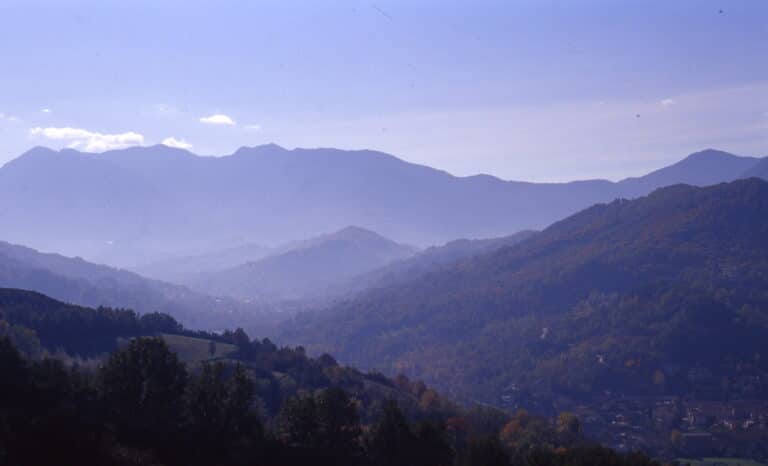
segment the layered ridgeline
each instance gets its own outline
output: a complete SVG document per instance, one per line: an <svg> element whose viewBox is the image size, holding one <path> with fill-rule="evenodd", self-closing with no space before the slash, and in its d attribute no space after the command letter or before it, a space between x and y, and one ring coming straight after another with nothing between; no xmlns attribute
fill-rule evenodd
<svg viewBox="0 0 768 466"><path fill-rule="evenodd" d="M254 243L248 243L237 246L223 248L202 253L168 258L131 267L131 270L143 276L176 283L185 283L204 273L219 272L250 262L259 260L269 255L276 253L279 249L269 247Z"/></svg>
<svg viewBox="0 0 768 466"><path fill-rule="evenodd" d="M408 163L382 152L326 149L285 149L275 145L244 148L226 157L200 157L185 151L162 146L139 147L96 154L35 148L0 168L0 218L4 240L115 265L132 266L154 262L173 256L185 256L252 243L271 245L313 236L357 224L404 243L425 246L462 238L498 237L525 229L537 229L590 205L620 197L635 197L672 183L705 184L736 179L753 167L759 160L711 150L692 155L681 162L645 176L615 183L598 180L557 184L504 181L490 176L457 177L428 167Z"/></svg>
<svg viewBox="0 0 768 466"><path fill-rule="evenodd" d="M762 178L768 180L768 158L764 158L756 164L747 172L746 172L745 176L752 177L757 177Z"/></svg>
<svg viewBox="0 0 768 466"><path fill-rule="evenodd" d="M597 205L557 223L521 243L462 261L397 286L372 290L325 313L301 315L284 329L283 340L300 343L315 351L331 351L348 363L420 376L459 397L515 406L551 407L555 400L588 400L603 396L676 394L711 399L768 397L768 358L763 354L768 333L768 183L755 178L704 188L679 185L658 190L646 197Z"/></svg>
<svg viewBox="0 0 768 466"><path fill-rule="evenodd" d="M266 324L272 315L264 309L227 298L217 298L189 290L182 286L145 278L134 273L59 255L42 253L26 247L0 242L0 287L26 289L43 293L63 301L86 306L106 306L134 309L141 312L164 312L172 315L187 325L197 328L221 329L235 321Z"/></svg>
<svg viewBox="0 0 768 466"><path fill-rule="evenodd" d="M357 275L332 287L331 292L339 299L344 299L369 289L381 288L404 284L428 274L436 272L443 268L449 267L460 260L487 253L519 243L535 235L536 231L522 231L505 237L482 239L464 239L454 240L440 246L434 246L421 251L410 257L396 261L371 271Z"/></svg>
<svg viewBox="0 0 768 466"><path fill-rule="evenodd" d="M307 357L302 348L279 348L268 340L250 339L241 329L218 334L188 331L166 314L147 314L140 316L129 310L95 309L67 305L38 294L20 290L0 289L0 367L3 371L0 394L0 452L6 464L40 466L59 464L100 465L165 465L172 466L268 464L278 466L307 465L396 465L473 466L535 464L542 466L572 464L655 466L659 464L640 454L623 455L585 442L577 417L564 412L555 423L523 413L512 416L492 408L461 408L419 382L402 377L394 379L341 366L328 354L316 359Z"/></svg>
<svg viewBox="0 0 768 466"><path fill-rule="evenodd" d="M187 278L183 283L195 289L216 295L230 296L245 300L264 301L307 299L321 297L333 292L333 288L359 275L382 267L415 254L417 248L397 243L374 232L356 227L347 227L337 232L286 245L273 251L265 257L254 261L244 261L236 266L222 270L207 271Z"/></svg>

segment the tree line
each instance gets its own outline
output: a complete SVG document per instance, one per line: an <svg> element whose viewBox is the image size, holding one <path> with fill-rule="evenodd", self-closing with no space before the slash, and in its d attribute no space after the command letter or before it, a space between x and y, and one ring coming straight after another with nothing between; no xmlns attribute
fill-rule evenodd
<svg viewBox="0 0 768 466"><path fill-rule="evenodd" d="M0 465L40 465L55 464L99 465L298 465L311 464L393 466L398 465L449 466L536 465L650 465L655 463L641 454L623 456L602 447L589 445L581 437L578 420L565 414L554 424L521 412L507 420L498 434L480 436L469 433L462 418L409 419L395 400L386 400L372 418L363 422L358 407L362 402L338 387L302 391L287 399L274 417L261 410L251 368L238 362L206 362L189 369L160 337L136 338L112 353L94 369L68 365L56 358L25 359L7 337L0 340Z"/></svg>

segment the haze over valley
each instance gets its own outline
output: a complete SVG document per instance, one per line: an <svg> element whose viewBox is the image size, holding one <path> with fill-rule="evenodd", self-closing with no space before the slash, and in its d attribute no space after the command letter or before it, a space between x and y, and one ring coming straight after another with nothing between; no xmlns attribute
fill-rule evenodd
<svg viewBox="0 0 768 466"><path fill-rule="evenodd" d="M768 59L768 3L763 0L663 0L361 1L3 0L0 11L0 466L768 466Z"/></svg>

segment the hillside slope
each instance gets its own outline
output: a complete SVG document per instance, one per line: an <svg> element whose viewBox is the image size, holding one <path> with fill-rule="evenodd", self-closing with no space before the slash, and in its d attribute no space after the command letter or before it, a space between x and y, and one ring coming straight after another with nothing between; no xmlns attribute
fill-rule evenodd
<svg viewBox="0 0 768 466"><path fill-rule="evenodd" d="M142 313L160 311L170 314L186 324L201 328L221 328L226 324L237 319L238 315L254 320L266 315L254 307L229 299L215 298L191 291L185 287L145 278L133 273L87 262L79 258L70 258L55 254L45 254L26 247L0 242L0 287L25 289L39 292L70 303L87 306L106 306L133 309Z"/></svg>
<svg viewBox="0 0 768 466"><path fill-rule="evenodd" d="M302 315L284 329L283 338L315 350L332 351L348 363L422 376L457 396L496 403L535 404L528 396L547 398L548 404L561 395L576 399L597 397L605 391L627 394L680 394L705 397L768 396L768 361L760 357L768 331L768 184L755 178L704 188L676 185L632 201L621 200L595 206L555 224L522 243L464 261L399 286L371 291L326 313Z"/></svg>
<svg viewBox="0 0 768 466"><path fill-rule="evenodd" d="M749 170L742 174L742 177L746 178L751 177L756 177L768 180L768 157L762 159L756 164L752 166Z"/></svg>
<svg viewBox="0 0 768 466"><path fill-rule="evenodd" d="M256 261L275 252L274 249L257 244L250 243L234 247L231 247L199 254L171 258L131 267L131 270L144 276L176 283L183 283L200 274L221 271L241 265L248 262Z"/></svg>

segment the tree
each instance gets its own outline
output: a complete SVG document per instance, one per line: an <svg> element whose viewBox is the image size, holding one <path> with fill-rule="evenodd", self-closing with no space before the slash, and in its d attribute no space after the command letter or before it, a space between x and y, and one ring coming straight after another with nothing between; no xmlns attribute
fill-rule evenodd
<svg viewBox="0 0 768 466"><path fill-rule="evenodd" d="M484 437L486 438L476 439L471 441L460 462L461 466L510 466L510 458L499 441L497 437Z"/></svg>
<svg viewBox="0 0 768 466"><path fill-rule="evenodd" d="M238 348L238 353L242 358L247 359L251 356L252 352L251 344L250 339L246 332L241 328L237 328L232 335L232 343Z"/></svg>
<svg viewBox="0 0 768 466"><path fill-rule="evenodd" d="M396 401L388 400L384 405L379 421L374 427L368 443L368 451L371 458L376 465L385 466L398 466L408 464L413 458L416 439Z"/></svg>
<svg viewBox="0 0 768 466"><path fill-rule="evenodd" d="M359 445L359 438L361 431L356 403L351 400L346 392L339 388L332 387L324 390L317 396L316 405L317 415L318 439L321 447L333 452L340 452L351 454L357 452Z"/></svg>
<svg viewBox="0 0 768 466"><path fill-rule="evenodd" d="M180 425L183 405L182 398L186 384L187 376L185 367L178 359L177 355L171 352L161 338L138 338L131 341L127 347L112 354L100 371L102 397L111 410L120 432L132 437L145 438L149 435L171 431Z"/></svg>
<svg viewBox="0 0 768 466"><path fill-rule="evenodd" d="M247 458L253 456L252 451L260 446L263 434L259 419L252 408L255 390L252 382L240 364L236 365L229 376L226 375L228 367L220 362L213 363L203 362L199 374L191 378L188 391L188 428L193 439L192 446L196 452L192 461L201 464L225 463L225 458L240 457Z"/></svg>
<svg viewBox="0 0 768 466"><path fill-rule="evenodd" d="M288 445L301 447L314 447L316 444L316 438L318 427L317 410L314 397L310 396L303 397L292 397L286 400L281 409L279 416L280 433Z"/></svg>
<svg viewBox="0 0 768 466"><path fill-rule="evenodd" d="M446 427L444 423L435 423L430 421L426 421L419 424L416 429L416 463L422 466L449 466L453 464L453 452L448 442L446 432Z"/></svg>

